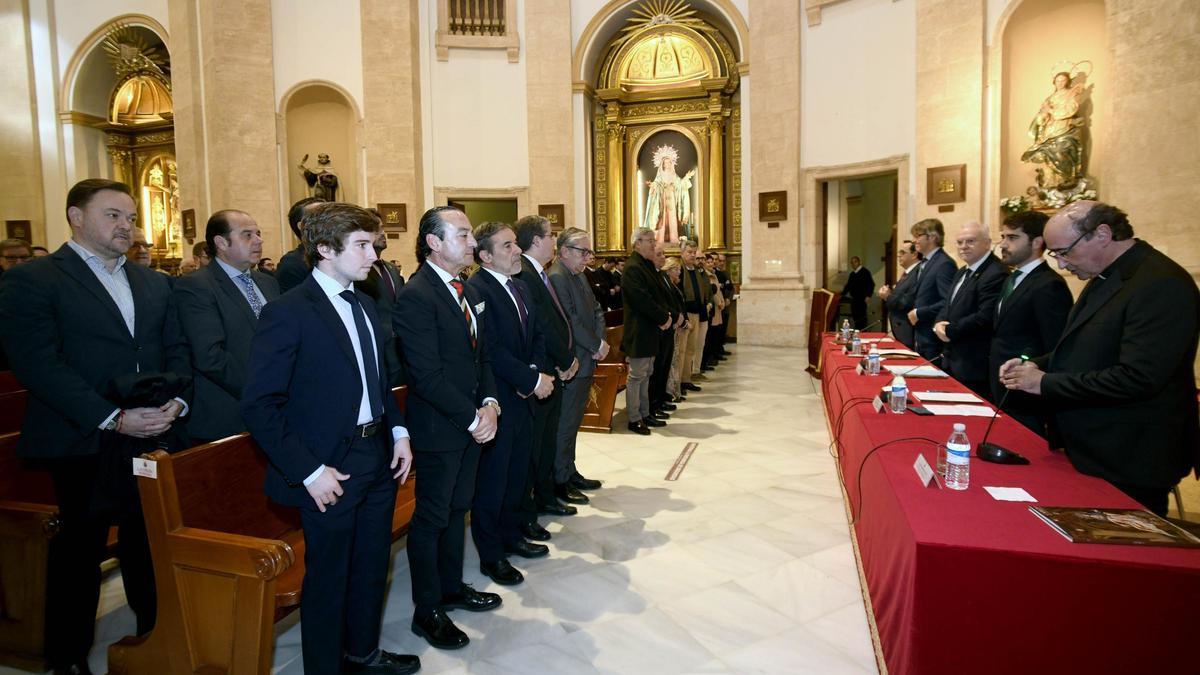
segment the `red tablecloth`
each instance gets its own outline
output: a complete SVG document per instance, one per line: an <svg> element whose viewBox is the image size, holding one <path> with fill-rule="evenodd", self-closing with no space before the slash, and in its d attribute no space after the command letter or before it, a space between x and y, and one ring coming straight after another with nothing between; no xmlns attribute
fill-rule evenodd
<svg viewBox="0 0 1200 675"><path fill-rule="evenodd" d="M903 441L870 451L886 441L919 436L944 444L955 422L964 422L973 446L982 441L989 418L876 414L869 400L891 379L889 373L874 377L855 373L856 358L843 355L831 336L826 336L822 389L831 428L840 444L839 462L850 505L857 519L853 527L885 661L891 674L1200 672L1200 659L1194 652L1200 613L1200 550L1070 543L1028 511L1029 503L995 501L982 487L1023 487L1043 506L1138 508L1136 503L1103 480L1078 474L1063 455L1051 452L1043 439L1004 415L997 417L989 439L1031 459L1029 466L995 465L972 458L969 490L961 491L922 486L912 466L920 452L933 466L937 447L922 441ZM969 391L954 380L907 378L910 391ZM892 361L914 365L924 361Z"/></svg>

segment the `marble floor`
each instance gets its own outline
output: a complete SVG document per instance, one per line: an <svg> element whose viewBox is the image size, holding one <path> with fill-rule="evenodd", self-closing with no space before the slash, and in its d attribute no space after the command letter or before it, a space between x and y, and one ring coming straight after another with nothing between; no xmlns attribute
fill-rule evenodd
<svg viewBox="0 0 1200 675"><path fill-rule="evenodd" d="M410 633L409 573L402 539L397 545L382 637L383 649L421 655L424 673L852 673L877 672L833 460L826 450L829 440L817 387L803 369L804 354L800 350L741 346L673 416L667 427L646 438L626 432L623 413L614 422L614 434L580 434L578 464L584 474L604 480L604 485L574 517L542 519L553 535L549 558L512 561L528 578L517 587L499 587L478 572L478 560L468 537L465 581L503 596L503 606L490 613L453 612L452 617L472 640L465 650L437 651ZM115 574L106 584L93 670L105 672L104 648L133 626ZM274 673L302 674L298 615L277 625ZM688 442L697 442L694 454L677 481L665 481L666 474Z"/></svg>

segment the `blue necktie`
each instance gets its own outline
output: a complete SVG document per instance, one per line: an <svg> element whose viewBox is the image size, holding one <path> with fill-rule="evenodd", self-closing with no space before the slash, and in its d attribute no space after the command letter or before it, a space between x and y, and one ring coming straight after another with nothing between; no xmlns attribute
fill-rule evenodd
<svg viewBox="0 0 1200 675"><path fill-rule="evenodd" d="M383 410L379 391L381 382L379 376L372 337L366 322L365 315L354 291L348 289L338 294L351 305L353 315L363 359L363 363L365 370L368 398L373 418L381 417Z"/></svg>
<svg viewBox="0 0 1200 675"><path fill-rule="evenodd" d="M255 316L258 317L262 311L263 305L255 289L253 280L249 272L244 272L237 277L244 287L244 293Z"/></svg>

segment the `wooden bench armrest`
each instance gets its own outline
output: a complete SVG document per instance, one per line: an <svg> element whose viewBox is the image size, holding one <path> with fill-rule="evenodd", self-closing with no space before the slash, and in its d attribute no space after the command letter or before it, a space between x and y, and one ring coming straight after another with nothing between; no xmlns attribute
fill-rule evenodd
<svg viewBox="0 0 1200 675"><path fill-rule="evenodd" d="M194 528L183 527L166 534L172 562L200 569L216 570L240 576L256 577L265 581L275 579L295 563L295 555L291 546L283 541L267 539Z"/></svg>

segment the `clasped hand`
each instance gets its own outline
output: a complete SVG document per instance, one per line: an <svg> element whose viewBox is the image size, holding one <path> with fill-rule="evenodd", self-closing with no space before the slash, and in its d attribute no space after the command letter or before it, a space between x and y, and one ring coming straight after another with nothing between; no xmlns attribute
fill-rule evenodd
<svg viewBox="0 0 1200 675"><path fill-rule="evenodd" d="M493 439L496 433L498 427L496 410L492 405L484 405L477 410L477 417L478 423L475 428L471 433L474 440L481 444L486 443Z"/></svg>
<svg viewBox="0 0 1200 675"><path fill-rule="evenodd" d="M137 438L151 438L166 432L182 410L182 406L177 400L172 400L161 406L133 408L124 410L118 429L119 433Z"/></svg>
<svg viewBox="0 0 1200 675"><path fill-rule="evenodd" d="M1017 390L1037 395L1041 395L1041 383L1045 373L1033 362L1019 358L1013 358L1001 365L999 372L1000 383L1010 390Z"/></svg>

